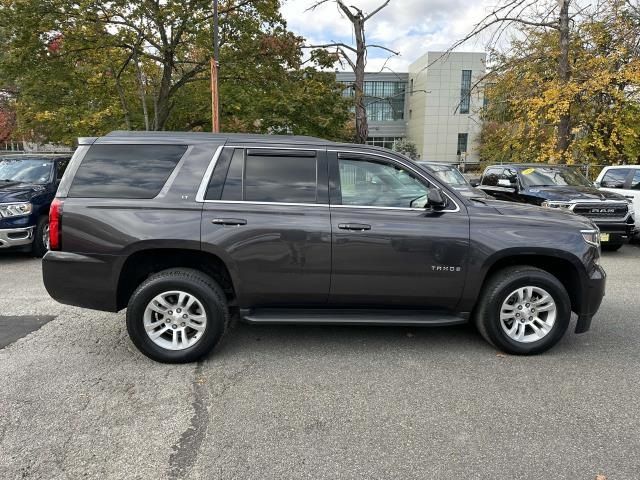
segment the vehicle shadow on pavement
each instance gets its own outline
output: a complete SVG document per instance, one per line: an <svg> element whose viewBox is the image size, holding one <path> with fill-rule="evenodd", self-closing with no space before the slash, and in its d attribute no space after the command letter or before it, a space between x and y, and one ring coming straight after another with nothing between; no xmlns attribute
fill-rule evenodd
<svg viewBox="0 0 640 480"><path fill-rule="evenodd" d="M306 352L319 352L352 354L356 351L369 351L397 349L398 354L420 350L428 350L448 352L460 351L491 351L495 350L484 342L471 324L446 327L365 326L305 325L252 325L237 321L222 343L209 358L213 359L218 355L242 355L249 351L267 354L271 352L277 354L284 351L295 354Z"/></svg>

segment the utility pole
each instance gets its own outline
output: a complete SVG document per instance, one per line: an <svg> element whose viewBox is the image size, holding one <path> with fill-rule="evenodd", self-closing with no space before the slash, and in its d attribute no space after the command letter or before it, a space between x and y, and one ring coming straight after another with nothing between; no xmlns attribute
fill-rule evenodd
<svg viewBox="0 0 640 480"><path fill-rule="evenodd" d="M212 131L217 134L220 130L219 115L219 98L218 87L219 35L218 2L218 0L213 0L214 25L213 32L213 47L214 51L211 60L211 91L212 113Z"/></svg>

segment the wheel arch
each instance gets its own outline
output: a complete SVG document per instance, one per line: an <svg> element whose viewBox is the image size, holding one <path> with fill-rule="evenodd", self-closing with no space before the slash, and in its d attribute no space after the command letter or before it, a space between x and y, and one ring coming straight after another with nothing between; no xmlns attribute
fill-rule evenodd
<svg viewBox="0 0 640 480"><path fill-rule="evenodd" d="M581 314L584 304L584 296L586 291L586 280L587 276L585 268L579 258L567 252L543 249L533 251L524 251L514 250L495 255L487 259L481 270L481 277L474 296L474 308L478 303L480 295L489 278L502 269L514 266L530 266L538 268L547 272L559 280L565 288L571 301L571 308L573 312Z"/></svg>
<svg viewBox="0 0 640 480"><path fill-rule="evenodd" d="M173 268L191 268L202 272L212 277L220 286L223 290L230 306L234 306L236 302L237 283L231 270L220 256L199 250L184 248L150 248L136 251L127 256L119 271L117 286L117 309L120 310L126 307L135 289L150 276L161 271Z"/></svg>

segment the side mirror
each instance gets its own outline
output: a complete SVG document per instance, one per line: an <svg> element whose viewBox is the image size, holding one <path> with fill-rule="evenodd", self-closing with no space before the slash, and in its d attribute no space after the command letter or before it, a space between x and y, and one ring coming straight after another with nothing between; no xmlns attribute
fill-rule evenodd
<svg viewBox="0 0 640 480"><path fill-rule="evenodd" d="M599 188L603 187L602 186L601 183L596 181L596 182L593 183L594 187Z"/></svg>
<svg viewBox="0 0 640 480"><path fill-rule="evenodd" d="M432 208L435 210L445 209L446 205L446 200L443 195L439 188L432 187L429 190L427 198L428 198L427 206Z"/></svg>
<svg viewBox="0 0 640 480"><path fill-rule="evenodd" d="M473 179L469 182L472 187L476 187L480 186L481 180L479 179Z"/></svg>

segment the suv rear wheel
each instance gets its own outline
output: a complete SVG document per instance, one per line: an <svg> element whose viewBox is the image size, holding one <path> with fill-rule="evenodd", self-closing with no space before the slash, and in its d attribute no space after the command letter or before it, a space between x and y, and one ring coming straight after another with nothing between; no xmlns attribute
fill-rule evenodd
<svg viewBox="0 0 640 480"><path fill-rule="evenodd" d="M557 278L545 271L532 267L523 266L507 268L496 273L488 280L475 315L475 322L482 336L489 342L505 352L518 355L529 355L541 353L551 348L562 338L569 325L571 314L570 300L565 288Z"/></svg>
<svg viewBox="0 0 640 480"><path fill-rule="evenodd" d="M227 329L229 322L229 312L224 292L212 278L196 270L179 268L162 271L151 276L136 289L129 302L127 312L127 327L131 340L142 353L154 360L166 363L185 363L195 361L210 352L220 341Z"/></svg>

